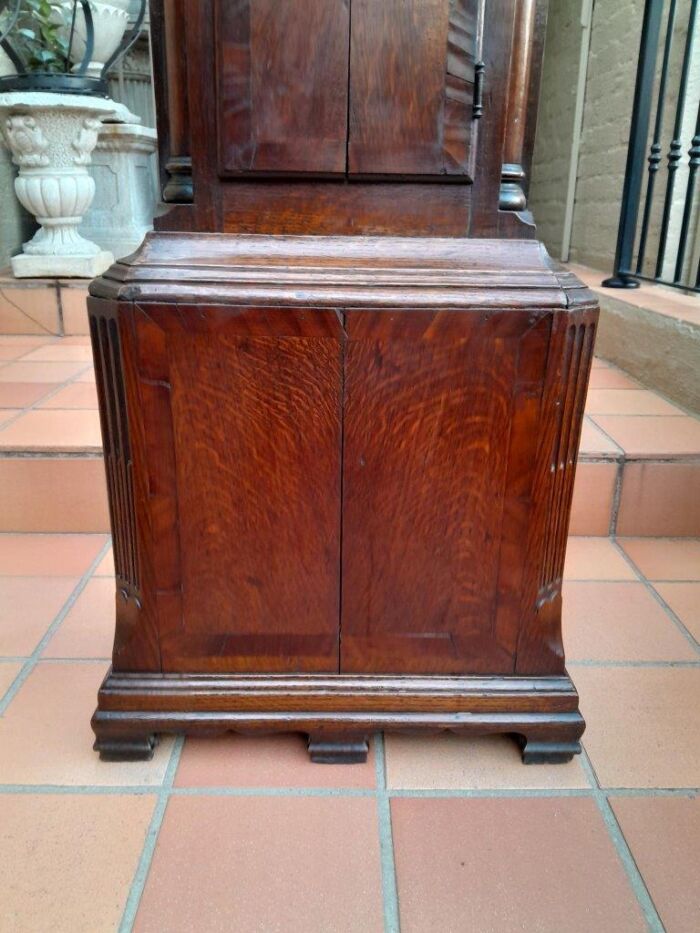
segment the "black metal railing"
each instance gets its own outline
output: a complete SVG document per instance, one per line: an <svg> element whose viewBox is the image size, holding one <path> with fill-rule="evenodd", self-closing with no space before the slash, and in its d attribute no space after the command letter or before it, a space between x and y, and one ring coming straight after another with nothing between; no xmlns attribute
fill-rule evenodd
<svg viewBox="0 0 700 933"><path fill-rule="evenodd" d="M699 0L646 0L643 23L613 276L602 283L607 287L636 288L641 280L655 282L700 293L700 188L696 183L700 158L700 69ZM659 177L666 151L665 186Z"/></svg>

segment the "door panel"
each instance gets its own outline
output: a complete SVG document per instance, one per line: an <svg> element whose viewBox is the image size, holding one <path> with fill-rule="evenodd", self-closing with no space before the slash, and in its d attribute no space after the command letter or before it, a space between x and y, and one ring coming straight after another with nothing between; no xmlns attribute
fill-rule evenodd
<svg viewBox="0 0 700 933"><path fill-rule="evenodd" d="M490 316L452 312L415 312L392 314L349 312L347 318L344 437L341 671L376 673L509 673L513 672L521 608L506 581L524 559L538 415L548 341L548 327L533 328L527 314L511 312ZM498 605L499 589L507 597L502 607Z"/></svg>
<svg viewBox="0 0 700 933"><path fill-rule="evenodd" d="M449 175L472 180L475 126L472 113L475 66L479 41L479 0L353 0L350 61L350 103L348 169L351 174L396 174L440 176Z"/></svg>
<svg viewBox="0 0 700 933"><path fill-rule="evenodd" d="M286 173L345 173L346 160L349 17L348 0L217 0L219 111L219 163L222 174L257 172Z"/></svg>
<svg viewBox="0 0 700 933"><path fill-rule="evenodd" d="M143 351L139 377L145 436L163 440L146 451L153 505L151 522L162 529L157 538L176 570L166 592L158 593L158 613L164 671L338 671L341 349L337 317L331 312L177 306L136 311L136 335ZM176 451L172 470L163 470L172 450Z"/></svg>

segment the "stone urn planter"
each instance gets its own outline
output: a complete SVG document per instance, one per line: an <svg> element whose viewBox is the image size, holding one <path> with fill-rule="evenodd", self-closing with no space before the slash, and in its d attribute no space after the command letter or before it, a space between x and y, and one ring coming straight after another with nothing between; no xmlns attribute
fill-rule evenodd
<svg viewBox="0 0 700 933"><path fill-rule="evenodd" d="M120 45L129 21L129 10L132 0L88 0L93 22L93 46L91 58L85 70L86 75L97 76L101 75L106 62L110 60L116 50ZM84 11L79 5L76 9L74 34L69 53L73 66L73 71L79 71L85 55L88 31ZM70 23L73 5L72 0L63 0L64 22ZM67 24L62 31L67 41L71 32Z"/></svg>
<svg viewBox="0 0 700 933"><path fill-rule="evenodd" d="M19 172L14 184L19 202L35 217L40 226L33 238L23 245L23 252L11 259L13 274L17 277L67 276L94 277L106 270L114 261L113 255L79 234L78 227L95 194L95 183L88 170L103 119L115 111L115 102L97 97L36 91L0 93L0 128Z"/></svg>

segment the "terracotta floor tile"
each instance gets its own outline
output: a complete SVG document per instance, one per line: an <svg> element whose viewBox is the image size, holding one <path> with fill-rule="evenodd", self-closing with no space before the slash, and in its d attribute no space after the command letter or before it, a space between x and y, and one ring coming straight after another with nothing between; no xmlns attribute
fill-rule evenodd
<svg viewBox="0 0 700 933"><path fill-rule="evenodd" d="M32 352L30 347L19 345L15 346L7 345L0 345L0 361L11 361L19 359L26 355L27 353Z"/></svg>
<svg viewBox="0 0 700 933"><path fill-rule="evenodd" d="M564 643L567 660L602 660L631 661L648 660L667 661L700 660L698 654L676 627L665 611L648 591L644 583L587 581L589 582L565 582L563 589L563 619Z"/></svg>
<svg viewBox="0 0 700 933"><path fill-rule="evenodd" d="M34 334L51 337L59 332L59 320L56 287L38 282L19 287L6 282L0 283L0 331L4 334Z"/></svg>
<svg viewBox="0 0 700 933"><path fill-rule="evenodd" d="M66 576L73 577L82 576L99 553L106 540L105 535L43 534L0 534L0 575L41 576Z"/></svg>
<svg viewBox="0 0 700 933"><path fill-rule="evenodd" d="M586 404L586 410L589 415L633 415L678 416L684 415L683 411L670 403L654 392L645 389L591 388L588 393ZM36 353L50 353L54 348L34 351Z"/></svg>
<svg viewBox="0 0 700 933"><path fill-rule="evenodd" d="M278 930L287 933L355 933L379 933L383 928L376 802L366 798L308 797L304 798L258 797L174 797L169 802L134 928L139 933L189 933L193 931L249 933Z"/></svg>
<svg viewBox="0 0 700 933"><path fill-rule="evenodd" d="M97 691L107 668L107 663L40 662L25 681L0 721L0 783L48 784L77 786L88 785L112 786L125 785L154 786L162 782L172 747L173 739L164 739L157 747L154 758L149 762L102 762L92 748L94 737L90 725L90 718L95 708Z"/></svg>
<svg viewBox="0 0 700 933"><path fill-rule="evenodd" d="M21 347L26 347L28 352L33 348L47 345L58 342L63 339L54 335L16 334L4 334L0 333L0 346Z"/></svg>
<svg viewBox="0 0 700 933"><path fill-rule="evenodd" d="M608 368L594 367L591 373L589 384L589 390L594 389L636 389L640 388L639 383L625 373L612 367Z"/></svg>
<svg viewBox="0 0 700 933"><path fill-rule="evenodd" d="M56 389L58 384L54 383L5 382L0 382L0 408L24 408L35 403Z"/></svg>
<svg viewBox="0 0 700 933"><path fill-rule="evenodd" d="M155 804L153 795L116 796L14 795L0 795L0 901L2 908L0 927L3 931L44 933L111 933L118 928Z"/></svg>
<svg viewBox="0 0 700 933"><path fill-rule="evenodd" d="M33 410L26 413L10 425L0 429L0 449L70 451L74 450L97 451L102 450L102 444L98 413L90 410L55 411L45 410Z"/></svg>
<svg viewBox="0 0 700 933"><path fill-rule="evenodd" d="M115 584L112 578L94 578L89 581L43 652L42 657L53 658L111 658L114 638L115 608Z"/></svg>
<svg viewBox="0 0 700 933"><path fill-rule="evenodd" d="M6 577L0 577L0 654L7 656L29 656L70 596L79 579L68 577Z"/></svg>
<svg viewBox="0 0 700 933"><path fill-rule="evenodd" d="M63 336L60 340L61 344L67 346L91 346L91 340L90 336L81 336L69 335L67 336Z"/></svg>
<svg viewBox="0 0 700 933"><path fill-rule="evenodd" d="M636 574L610 540L604 537L583 537L571 536L568 540L564 575L564 579L597 580L637 580Z"/></svg>
<svg viewBox="0 0 700 933"><path fill-rule="evenodd" d="M0 369L0 382L29 383L59 383L72 378L83 372L86 368L86 362L30 362L21 361L10 363Z"/></svg>
<svg viewBox="0 0 700 933"><path fill-rule="evenodd" d="M576 788L587 787L588 783L577 758L569 764L549 767L523 766L520 751L515 741L507 736L468 737L446 734L425 737L394 735L386 735L386 754L387 786L399 789L485 789Z"/></svg>
<svg viewBox="0 0 700 933"><path fill-rule="evenodd" d="M115 570L114 565L114 555L111 545L108 551L98 565L94 573L94 576L99 577L103 576L114 577Z"/></svg>
<svg viewBox="0 0 700 933"><path fill-rule="evenodd" d="M696 930L700 916L700 884L698 872L700 861L700 799L680 797L672 798L649 797L645 798L615 798L610 802L667 933L684 933Z"/></svg>
<svg viewBox="0 0 700 933"><path fill-rule="evenodd" d="M659 463L639 461L625 463L617 523L617 535L670 536L700 535L700 463L663 462Z"/></svg>
<svg viewBox="0 0 700 933"><path fill-rule="evenodd" d="M95 384L95 372L93 367L90 367L82 373L77 377L76 381L84 383L90 383Z"/></svg>
<svg viewBox="0 0 700 933"><path fill-rule="evenodd" d="M101 457L74 457L48 456L33 458L0 457L0 531L53 532L80 532L91 533L108 532L110 528L104 465Z"/></svg>
<svg viewBox="0 0 700 933"><path fill-rule="evenodd" d="M674 417L654 416L596 415L592 419L629 455L654 458L659 456L700 454L700 420L685 416Z"/></svg>
<svg viewBox="0 0 700 933"><path fill-rule="evenodd" d="M581 710L588 724L583 741L602 785L609 787L700 787L700 757L697 750L700 745L700 668L649 668L639 667L607 668L577 667L574 678L581 698Z"/></svg>
<svg viewBox="0 0 700 933"><path fill-rule="evenodd" d="M32 362L92 362L92 352L90 346L70 344L65 344L62 340L61 342L34 349L23 358L27 361Z"/></svg>
<svg viewBox="0 0 700 933"><path fill-rule="evenodd" d="M68 385L41 403L38 407L42 409L98 409L98 400L95 386L88 383L81 383L75 382Z"/></svg>
<svg viewBox="0 0 700 933"><path fill-rule="evenodd" d="M71 287L64 287L61 292L64 332L68 335L89 335L89 322L86 304L87 288Z"/></svg>
<svg viewBox="0 0 700 933"><path fill-rule="evenodd" d="M23 666L21 662L11 662L3 661L0 665L0 701L2 699L20 671Z"/></svg>
<svg viewBox="0 0 700 933"><path fill-rule="evenodd" d="M391 801L393 833L402 933L438 933L533 931L540 933L601 933L605 931L640 933L647 929L639 907L597 807L591 799L561 798L432 799L402 798Z"/></svg>
<svg viewBox="0 0 700 933"><path fill-rule="evenodd" d="M671 580L700 581L700 539L682 538L619 538L619 543L643 574L650 580Z"/></svg>
<svg viewBox="0 0 700 933"><path fill-rule="evenodd" d="M579 462L577 466L570 522L570 535L590 535L605 536L609 534L614 495L619 467L618 463L601 463Z"/></svg>
<svg viewBox="0 0 700 933"><path fill-rule="evenodd" d="M622 450L597 427L588 417L584 417L580 446L580 454L584 456L611 455L622 456Z"/></svg>
<svg viewBox="0 0 700 933"><path fill-rule="evenodd" d="M306 738L301 735L276 735L257 737L229 735L209 739L188 739L185 744L176 779L177 786L219 787L223 786L262 787L369 788L376 787L374 753L371 741L367 764L326 766L312 763L308 756Z"/></svg>
<svg viewBox="0 0 700 933"><path fill-rule="evenodd" d="M655 583L654 587L669 606L695 638L700 643L700 583L679 583Z"/></svg>

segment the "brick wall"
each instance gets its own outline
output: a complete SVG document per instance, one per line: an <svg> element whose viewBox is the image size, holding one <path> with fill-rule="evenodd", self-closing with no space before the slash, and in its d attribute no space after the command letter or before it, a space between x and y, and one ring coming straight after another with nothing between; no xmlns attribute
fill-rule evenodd
<svg viewBox="0 0 700 933"><path fill-rule="evenodd" d="M615 248L644 0L595 0L587 72L581 144L579 153L570 258L574 261L604 269L610 268ZM582 0L550 0L548 29L530 202L542 237L552 254L560 258L567 181L572 153L574 113L582 31L581 16Z"/></svg>
<svg viewBox="0 0 700 933"><path fill-rule="evenodd" d="M570 260L605 270L611 267L616 245L620 205L626 160L644 0L596 0L594 8L583 120L583 128L578 168Z"/></svg>
<svg viewBox="0 0 700 933"><path fill-rule="evenodd" d="M560 259L564 220L564 211L573 141L574 117L581 34L580 17L580 0L550 0L537 135L533 161L529 200L537 221L538 233L552 255Z"/></svg>
<svg viewBox="0 0 700 933"><path fill-rule="evenodd" d="M539 234L552 254L560 259L566 201L567 181L572 157L577 159L576 187L569 259L602 270L611 270L615 252L644 5L644 0L594 0L579 154L573 152L574 120L582 34L581 13L583 0L550 0L537 138L533 163L530 203L538 225ZM688 18L690 0L679 0L664 115L662 141L662 160L650 223L646 271L653 272L666 180L666 156L672 133ZM669 248L673 254L682 212L687 172L685 157L677 175ZM688 99L696 101L700 72L700 51L693 60ZM684 151L691 137L696 114L691 105L684 123ZM667 19L663 17L662 42Z"/></svg>

